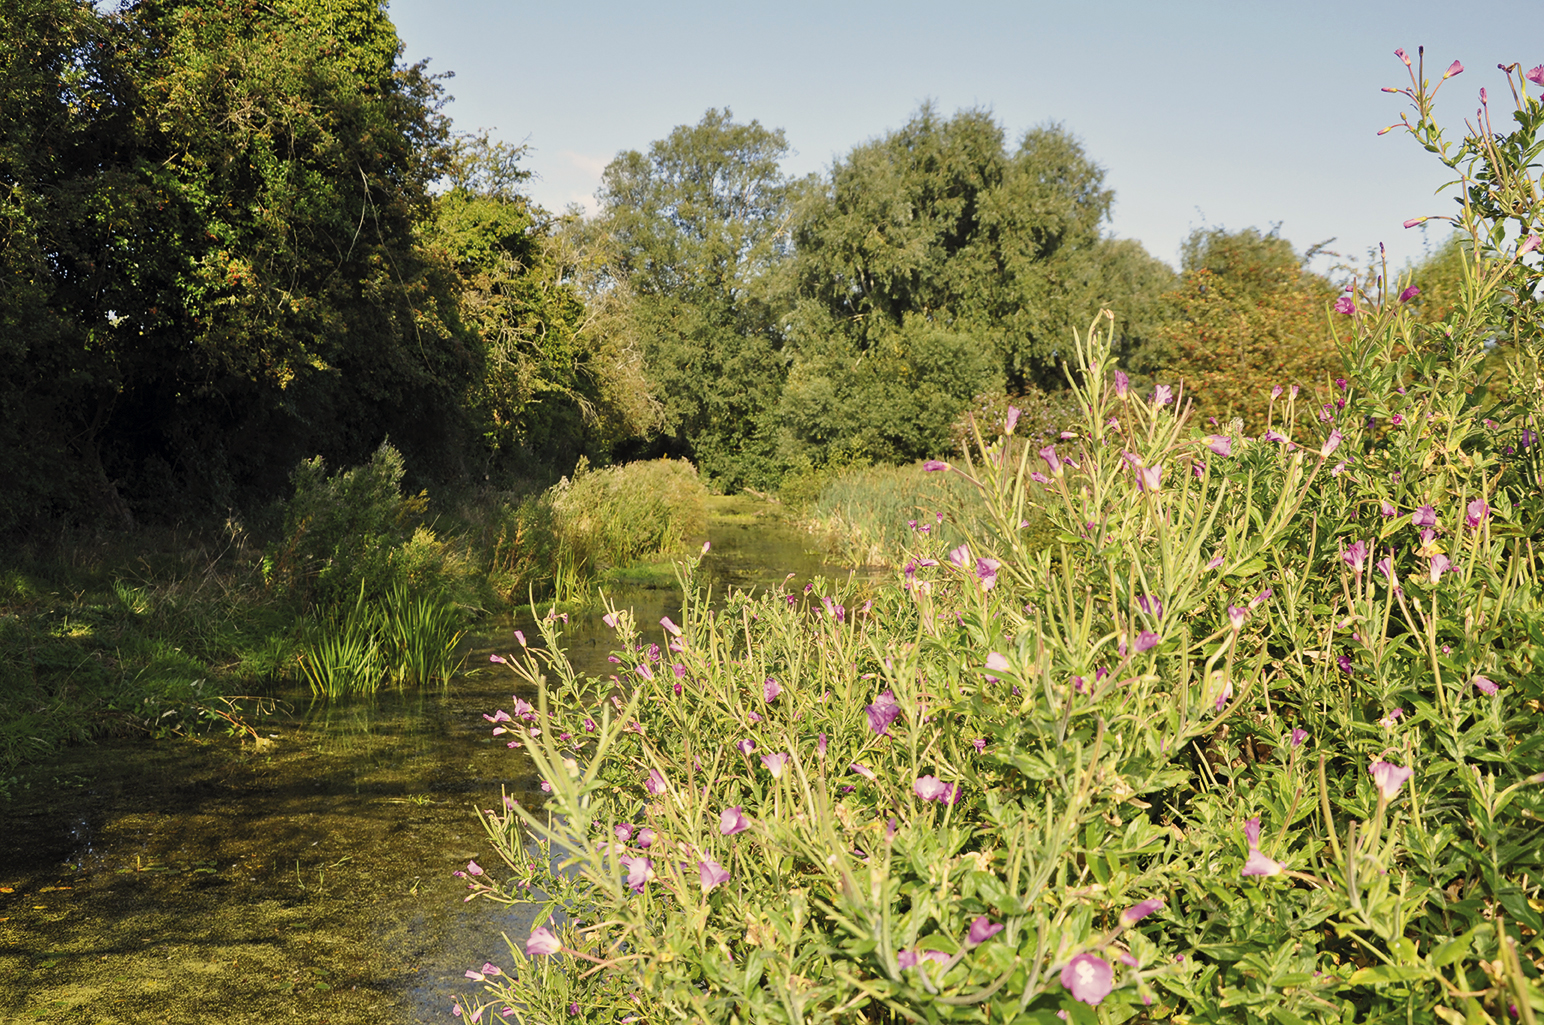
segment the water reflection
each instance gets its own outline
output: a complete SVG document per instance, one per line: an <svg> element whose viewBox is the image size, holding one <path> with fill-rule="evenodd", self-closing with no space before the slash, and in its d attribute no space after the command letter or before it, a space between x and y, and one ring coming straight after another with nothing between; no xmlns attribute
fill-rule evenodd
<svg viewBox="0 0 1544 1025"><path fill-rule="evenodd" d="M473 807L497 804L502 788L534 804L537 784L524 756L492 738L481 713L508 704L512 679L490 670L487 655L511 650L516 626L534 640L533 623L505 620L471 642L467 666L478 669L449 688L314 705L302 691L283 693L253 721L265 742L259 747L226 736L153 744L127 740L69 750L57 763L33 770L4 812L0 847L0 1020L124 1022L449 1022L452 998L467 991L466 968L504 960L501 933L520 938L529 933L531 909L462 901L465 892L450 874L487 850ZM751 504L725 499L715 511L701 580L721 596L731 587L762 587L844 572L811 557L797 532L757 519ZM612 636L596 611L572 616L561 638L580 671L604 673ZM642 587L610 595L646 625L680 612L675 589Z"/></svg>

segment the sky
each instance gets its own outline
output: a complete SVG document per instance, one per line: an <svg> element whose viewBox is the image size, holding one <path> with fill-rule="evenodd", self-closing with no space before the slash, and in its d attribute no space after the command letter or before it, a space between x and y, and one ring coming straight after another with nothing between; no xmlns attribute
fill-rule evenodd
<svg viewBox="0 0 1544 1025"><path fill-rule="evenodd" d="M784 0L776 4L717 2L514 2L510 0L391 0L389 11L411 61L429 58L431 72L454 72L447 111L460 131L486 129L502 141L528 145L529 193L554 212L576 203L592 210L602 170L619 151L640 150L713 107L784 130L793 151L783 166L792 176L825 170L855 146L899 127L927 100L945 114L966 108L990 109L1013 143L1029 128L1057 121L1079 138L1116 194L1108 234L1140 240L1152 255L1178 266L1181 242L1196 228L1278 230L1300 250L1332 238L1330 249L1357 266L1383 242L1392 270L1423 256L1447 231L1440 223L1406 231L1403 220L1453 210L1448 171L1401 130L1377 136L1409 103L1380 89L1410 84L1394 48L1427 47L1427 77L1435 81L1455 58L1466 68L1438 93L1437 114L1457 141L1484 85L1503 115L1512 102L1498 63L1544 64L1544 2L1497 0L1482 7L1455 2L1100 0L929 3ZM1327 271L1336 260L1321 256L1314 268Z"/></svg>

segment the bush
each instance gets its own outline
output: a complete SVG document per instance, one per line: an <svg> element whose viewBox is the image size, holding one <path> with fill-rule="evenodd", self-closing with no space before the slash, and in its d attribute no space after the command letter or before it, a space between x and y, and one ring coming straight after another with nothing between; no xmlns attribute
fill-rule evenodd
<svg viewBox="0 0 1544 1025"><path fill-rule="evenodd" d="M964 541L982 510L977 492L959 477L926 472L920 464L900 467L884 466L855 468L835 477L824 486L804 517L805 529L818 538L823 548L848 565L867 566L899 565L913 553L924 548L933 553Z"/></svg>
<svg viewBox="0 0 1544 1025"><path fill-rule="evenodd" d="M533 932L475 975L484 989L470 1008L530 1020L1116 1022L1490 1022L1544 1011L1544 867L1536 823L1543 813L1544 595L1537 552L1544 509L1537 427L1544 390L1491 404L1476 378L1497 322L1526 323L1507 287L1538 235L1507 251L1476 223L1471 265L1454 315L1435 327L1413 317L1400 282L1374 281L1341 304L1351 340L1341 378L1323 392L1286 398L1260 436L1206 431L1163 390L1139 396L1113 364L1106 315L1077 344L1075 436L1036 451L1004 431L978 441L954 473L980 491L980 530L944 559L907 566L901 586L861 604L840 589L734 598L718 613L688 586L679 624L663 619L657 639L615 610L617 676L583 680L562 659L549 619L545 646L512 663L539 699L514 715L543 787L482 816L503 868L464 872L473 896L541 904ZM1488 155L1533 152L1512 138L1473 151L1492 185L1521 195L1528 157L1497 166ZM1024 510L1036 506L1056 528L1056 554L1023 543ZM1544 128L1544 105L1522 94L1524 142ZM1433 145L1423 80L1415 76L1420 136Z"/></svg>

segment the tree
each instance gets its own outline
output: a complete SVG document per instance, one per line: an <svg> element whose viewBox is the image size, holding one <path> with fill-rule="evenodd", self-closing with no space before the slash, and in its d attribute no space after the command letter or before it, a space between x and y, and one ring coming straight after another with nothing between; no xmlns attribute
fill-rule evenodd
<svg viewBox="0 0 1544 1025"><path fill-rule="evenodd" d="M18 463L29 482L8 517L75 515L100 506L155 515L219 508L281 493L296 460L320 452L337 463L359 462L390 433L419 474L455 464L461 453L455 402L472 367L464 330L456 319L455 276L421 249L415 227L429 210L428 186L443 167L447 124L437 112L439 87L422 68L397 65L399 42L379 0L195 0L145 0L110 15L68 0L26 0L0 10L0 27L11 44L0 68L0 178L8 192L0 252L16 276L5 286L0 403L24 414L27 426L10 430L58 457L57 486Z"/></svg>
<svg viewBox="0 0 1544 1025"><path fill-rule="evenodd" d="M784 374L775 273L787 255L788 182L778 167L788 148L783 133L752 122L741 124L726 110L709 110L696 126L680 126L644 153L624 151L606 167L599 192L600 210L593 222L577 227L588 255L587 289L594 298L618 291L606 301L625 313L625 331L638 341L653 396L660 404L661 433L671 454L692 456L703 471L727 487L768 486L776 481L775 417Z"/></svg>
<svg viewBox="0 0 1544 1025"><path fill-rule="evenodd" d="M855 149L826 175L806 183L794 225L796 310L790 332L797 353L783 412L796 444L832 446L877 459L904 459L933 454L947 443L947 424L980 392L1060 380L1058 357L1099 306L1117 306L1124 325L1151 327L1150 306L1172 275L1133 242L1116 242L1100 236L1112 199L1101 170L1067 131L1055 125L1028 131L1013 154L1006 149L1003 130L986 110L966 110L946 119L926 104L903 128ZM901 371L913 381L928 381L926 431L904 423L922 411L888 404L886 418L870 415L893 397L887 376Z"/></svg>
<svg viewBox="0 0 1544 1025"><path fill-rule="evenodd" d="M1182 247L1183 274L1180 286L1166 297L1171 319L1161 333L1160 350L1151 358L1162 367L1161 373L1181 380L1202 417L1216 417L1221 424L1239 416L1250 431L1264 426L1274 386L1321 385L1340 368L1339 354L1326 315L1337 289L1326 279L1308 271L1291 244L1273 231L1263 234L1253 228L1231 233L1221 228L1196 230Z"/></svg>

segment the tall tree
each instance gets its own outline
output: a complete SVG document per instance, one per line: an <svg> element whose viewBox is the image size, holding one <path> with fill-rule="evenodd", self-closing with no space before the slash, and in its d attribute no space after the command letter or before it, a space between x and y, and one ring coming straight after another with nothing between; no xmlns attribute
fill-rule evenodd
<svg viewBox="0 0 1544 1025"><path fill-rule="evenodd" d="M0 348L27 386L1 389L8 409L20 401L44 416L26 429L63 457L60 478L94 481L85 491L38 484L23 505L39 516L106 505L171 516L279 491L298 458L320 452L337 462L359 462L389 432L417 469L454 463L454 417L445 417L472 366L455 310L454 276L421 249L414 228L429 210L428 186L443 167L446 122L437 112L439 87L421 68L398 65L399 43L379 0L145 0L110 15L68 0L25 0L0 10L9 58L0 68L5 144L0 150L0 177L9 192L1 250L27 283L7 303Z"/></svg>
<svg viewBox="0 0 1544 1025"><path fill-rule="evenodd" d="M1149 324L1147 312L1171 274L1132 242L1110 242L1100 235L1112 201L1103 172L1059 125L1030 130L1010 154L1001 128L987 110L964 110L947 119L927 104L903 128L856 148L826 175L807 183L795 225L797 310L790 330L796 353L783 415L797 441L881 459L912 458L934 453L947 444L947 426L977 393L1059 380L1058 356L1100 305L1116 305L1125 323Z"/></svg>
<svg viewBox="0 0 1544 1025"><path fill-rule="evenodd" d="M738 124L728 109L708 111L697 125L679 127L644 153L624 151L604 169L598 216L582 230L595 267L589 283L592 292L625 291L628 322L642 349L647 374L660 407L663 436L670 451L695 458L704 471L727 486L766 486L776 481L775 418L785 367L781 351L775 270L786 257L789 184L778 165L788 148L783 133L753 121Z"/></svg>

